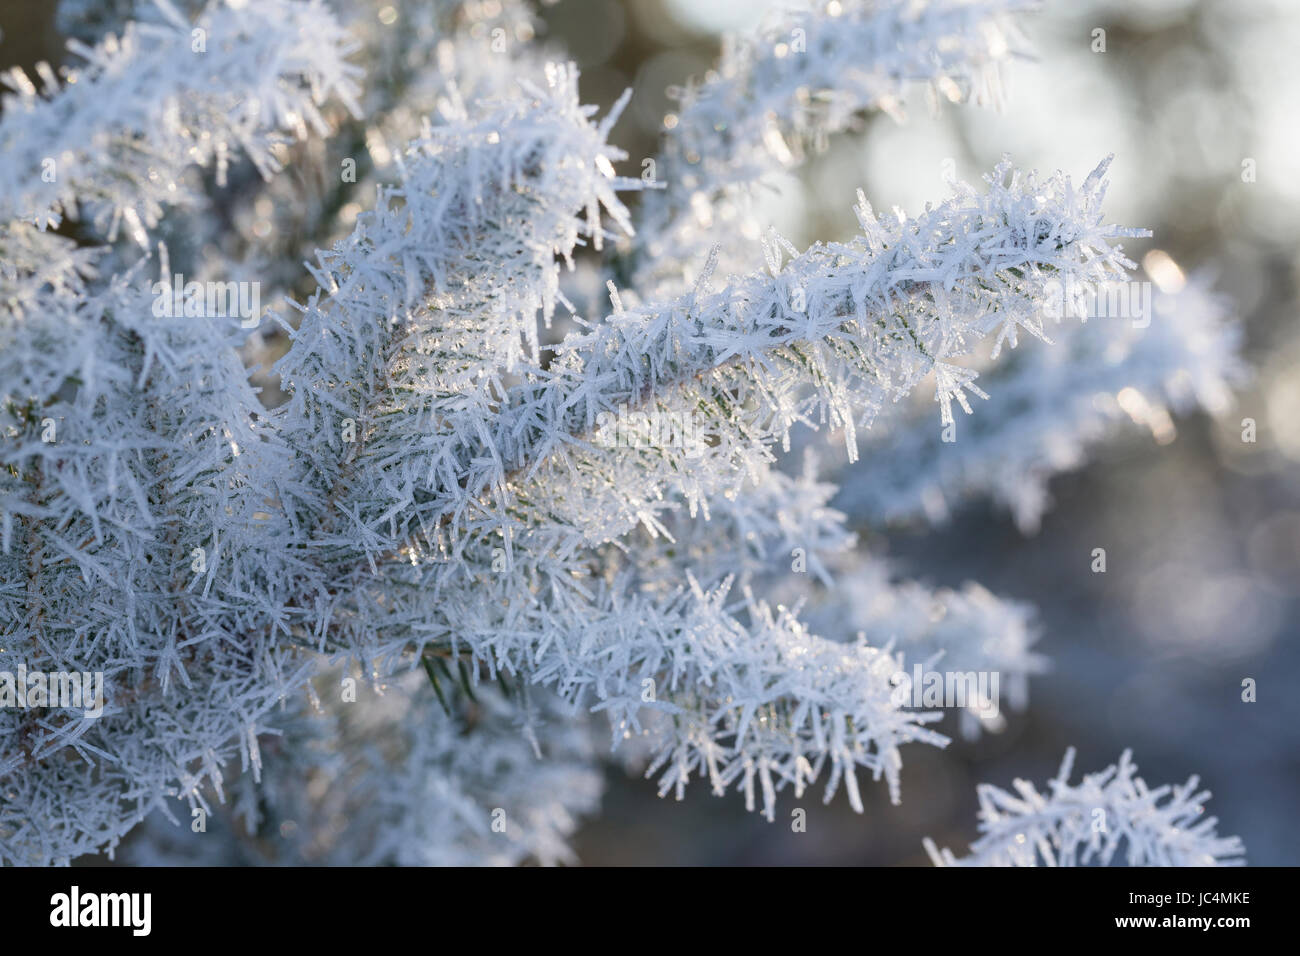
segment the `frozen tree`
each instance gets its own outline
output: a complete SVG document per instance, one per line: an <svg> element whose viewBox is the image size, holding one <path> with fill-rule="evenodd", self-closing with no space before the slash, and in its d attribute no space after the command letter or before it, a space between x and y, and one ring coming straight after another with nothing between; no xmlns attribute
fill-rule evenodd
<svg viewBox="0 0 1300 956"><path fill-rule="evenodd" d="M896 113L912 85L954 102L998 103L1001 69L1024 50L1021 1L837 2L790 8L727 46L718 70L681 92L650 176L617 174L628 157L608 139L626 97L602 116L579 100L577 70L534 43L534 13L516 3L325 4L319 0L123 1L62 10L76 65L9 75L0 123L0 166L12 188L0 204L0 673L103 675L102 715L0 681L0 862L49 863L112 850L144 821L122 854L134 862L543 863L571 860L565 840L599 801L599 759L611 752L680 798L694 776L774 820L780 792L841 791L860 812L865 777L901 800L904 744L946 745L938 712L899 692L912 664L1002 675L996 699L965 702L963 733L1001 728L982 705L1027 706L1030 678L1043 668L1032 609L976 585L936 591L862 550L810 454L801 469L781 467L810 431L832 431L849 463L853 513L884 521L915 512L935 488L1002 495L1031 524L1048 474L1075 461L1050 452L1055 428L1090 440L1096 428L1076 397L1089 389L1118 390L1124 412L1222 401L1234 343L1211 299L1194 299L1204 324L1117 334L1122 363L1051 315L1058 290L1125 282L1133 266L1116 240L1146 233L1104 223L1105 159L1081 180L1018 171L1009 160L916 215L878 215L859 192L857 236L797 249L758 221L756 191L872 109ZM1237 848L1200 825L1194 842L1176 829L1190 797L1147 826L1146 791L1122 763L1117 779L1056 788L1057 800L1106 799L1119 828L1145 826L1134 863L1221 859ZM963 460L941 459L931 440L987 396L975 418L987 435ZM264 403L249 370L277 329L289 343L273 365L286 400ZM608 307L578 310L565 285L580 260L606 283ZM1072 855L1073 818L1041 811L1042 844ZM316 171L304 202L285 179L295 162ZM995 470L1015 446L1028 486ZM294 275L304 240L317 246L304 277ZM888 462L872 451L879 440L904 443ZM998 863L997 829L976 852Z"/></svg>

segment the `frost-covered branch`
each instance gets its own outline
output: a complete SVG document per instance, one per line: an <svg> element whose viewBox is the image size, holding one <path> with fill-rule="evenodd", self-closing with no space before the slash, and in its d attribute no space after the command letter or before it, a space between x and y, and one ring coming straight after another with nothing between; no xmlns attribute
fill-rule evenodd
<svg viewBox="0 0 1300 956"><path fill-rule="evenodd" d="M1118 765L1087 775L1076 786L1069 783L1075 752L1072 747L1066 754L1057 777L1050 782L1048 793L1040 793L1030 781L1016 780L1014 794L988 784L979 786L981 834L968 857L958 858L926 839L926 849L936 866L1040 866L1111 865L1122 846L1124 861L1131 866L1215 866L1244 864L1244 849L1239 838L1217 836L1217 818L1203 816L1210 792L1198 789L1199 779L1193 775L1184 785L1165 785L1152 789L1138 776L1129 751L1122 753Z"/></svg>
<svg viewBox="0 0 1300 956"><path fill-rule="evenodd" d="M907 1L839 0L829 4L818 1L784 5L749 36L728 38L721 62L702 84L679 89L680 108L668 119L663 151L656 159L656 175L670 187L661 194L648 194L640 221L636 286L650 289L664 282L669 289L684 275L697 276L709 249L721 243L724 275L743 261L743 242L759 235L748 210L754 188L771 174L800 163L808 147L822 149L828 137L849 128L863 112L880 109L900 118L906 88L923 82L933 97L991 105L1001 103L1001 69L1010 59L1027 54L1015 17L1037 5L1031 0L951 0L922 4Z"/></svg>
<svg viewBox="0 0 1300 956"><path fill-rule="evenodd" d="M27 863L58 861L111 845L168 796L200 803L203 784L221 787L223 765L242 750L254 774L258 763L250 742L287 688L299 686L308 672L268 613L275 588L292 578L294 563L268 535L269 477L286 467L258 434L252 411L258 407L233 347L235 330L206 318L154 317L146 284L126 275L100 293L62 301L64 309L24 313L0 311L0 457L0 672L102 674L102 715L90 716L59 701L0 707L0 770L7 798L0 806L0 860Z"/></svg>
<svg viewBox="0 0 1300 956"><path fill-rule="evenodd" d="M487 4L473 0L407 0L397 5L384 0L349 0L332 3L340 22L357 48L348 61L366 64L367 74L353 116L334 109L326 117L336 127L327 138L309 137L277 151L292 174L268 179L246 175L219 194L224 217L213 216L211 209L188 207L170 216L163 226L175 259L182 243L201 256L192 268L222 276L253 268L263 285L263 302L280 302L284 293L301 285L303 263L348 235L360 210L372 207L377 189L396 180L405 144L420 137L428 123L463 118L467 104L516 96L520 78L545 86L547 63L565 60L563 54L532 41L539 27L530 5L516 0ZM265 360L257 338L249 346L250 364Z"/></svg>
<svg viewBox="0 0 1300 956"><path fill-rule="evenodd" d="M1147 315L1095 315L1084 324L1072 319L1045 327L1052 345L1034 343L983 372L991 386L989 401L976 404L973 415L946 432L929 426L930 411L917 401L890 411L859 442L860 461L844 471L836 504L857 518L879 523L920 517L941 522L962 499L986 494L1010 511L1023 532L1034 532L1051 501L1046 486L1053 475L1081 466L1088 448L1114 432L1124 419L1148 428L1162 445L1175 436L1172 416L1201 408L1212 414L1223 412L1246 375L1240 357L1240 328L1228 321L1227 303L1210 289L1208 279L1194 277L1184 286L1154 292ZM1126 297L1130 287L1150 289L1150 283L1134 283L1121 287Z"/></svg>
<svg viewBox="0 0 1300 956"><path fill-rule="evenodd" d="M794 422L823 415L844 426L860 411L906 391L933 369L943 377L942 407L959 398L966 383L946 361L987 336L1013 341L1017 325L1037 329L1039 297L1049 276L1098 279L1121 272L1126 262L1108 240L1130 232L1100 225L1101 169L1076 190L1064 179L1022 181L1004 165L990 178L987 195L969 190L916 220L882 225L863 207L864 237L855 244L816 247L782 266L773 247L770 273L737 280L720 292L699 291L672 304L617 311L605 323L567 339L548 371L510 390L500 408L481 405L449 415L439 434L403 444L386 457L384 483L355 497L376 504L373 519L356 512L351 537L368 543L377 558L423 536L433 563L421 570L419 546L410 552L412 598L371 613L373 599L353 601L354 614L371 619L353 633L465 646L490 669L529 675L571 697L592 690L605 710L617 705L615 729L636 732L639 682L656 680L663 704L697 732L679 732L659 750L674 788L694 769L707 769L716 790L738 776L750 787L767 773L800 789L818 760L830 758L832 783L858 763L896 783L896 742L921 737L890 697L893 659L864 644L861 662L845 656L845 645L813 637L795 618L747 598L743 618L722 611L726 586L708 592L696 585L664 604L622 595L622 585L582 585L572 575L582 548L605 544L642 523L632 493L649 502L667 488L733 481L716 446L702 462L689 462L686 449L652 447L633 455L598 447L589 439L600 414L685 394L683 409L706 415L706 433L743 452L779 441ZM789 671L795 650L810 663L806 682L765 684L759 675ZM858 729L849 744L838 743L816 724L824 710ZM505 579L485 574L498 542ZM456 581L466 604L443 608ZM774 732L758 733L751 721L765 713ZM362 458L355 480L375 480Z"/></svg>
<svg viewBox="0 0 1300 956"><path fill-rule="evenodd" d="M669 302L616 311L605 323L566 338L545 377L511 389L499 414L475 409L449 417L439 449L414 459L410 483L436 479L427 504L409 509L410 518L483 530L503 529L503 516L489 502L509 499L514 482L548 482L552 494L589 514L597 503L580 497L586 472L608 467L608 456L592 455L587 438L601 415L677 397L670 411L694 417L697 427L736 461L757 447L785 443L789 428L801 420L844 428L851 443L854 426L934 373L942 422L951 421L951 403L964 404L975 373L952 363L988 336L1015 344L1018 328L1042 335L1040 307L1048 281L1099 281L1123 275L1128 262L1111 240L1142 233L1101 224L1102 164L1078 189L1061 175L1044 182L1020 175L1004 162L988 177L986 194L964 186L957 197L912 220L878 221L864 201L858 210L864 234L852 243L816 246L782 264L780 244L767 246L769 272L734 279L720 292L707 292L708 272L695 292ZM685 451L657 450L634 461L661 487L675 481L702 482L710 472L686 466ZM591 483L614 500L636 484L605 482L592 475ZM623 507L619 525L635 515L635 508ZM738 480L714 466L719 479ZM726 461L714 447L710 462Z"/></svg>
<svg viewBox="0 0 1300 956"><path fill-rule="evenodd" d="M623 102L601 119L578 99L577 72L512 48L532 36L533 14L519 3L356 4L342 27L319 0L213 0L176 7L164 0L115 38L77 49L87 64L39 93L17 73L0 122L0 172L19 185L0 204L0 668L103 674L103 713L93 717L48 700L0 708L0 863L49 863L116 846L138 822L204 814L262 862L270 827L289 862L402 863L565 861L565 840L599 795L588 724L607 720L610 740L679 797L693 776L774 818L778 794L818 785L861 811L860 774L883 780L898 801L903 744L946 745L935 711L899 697L898 671L915 662L1005 675L1003 699L1017 707L1039 660L1029 608L979 589L934 590L859 552L830 484L777 470L798 426L842 431L848 455L882 411L934 387L942 426L976 389L970 357L1014 350L1004 380L1012 398L1022 394L1020 332L1042 337L1053 286L1121 280L1131 266L1114 240L1142 233L1102 222L1105 162L1081 183L1021 174L1003 161L985 181L918 215L878 218L863 199L857 238L798 251L778 237L746 245L742 229L706 253L708 217L742 216L752 187L867 109L893 109L912 80L955 99L993 97L1001 64L1021 49L1008 2L806 6L729 51L716 76L685 96L645 218L648 235L636 237L618 192L646 185L615 173L625 154L607 140ZM268 411L249 382L234 319L159 310L153 279L172 277L167 242L153 261L126 262L123 244L88 251L47 228L84 212L112 243L122 225L136 243L194 232L182 257L205 276L289 253L299 236L207 242L313 187L302 208L303 239L354 225L307 268L318 289L278 319L291 345L275 367L289 399ZM357 183L247 182L225 226L160 216L185 199L186 170L209 166L220 182L237 150L263 175L284 160L286 139L328 133L327 99L366 113L331 148L366 149L359 179L383 173L371 210L347 217ZM588 316L548 345L538 327L568 308L558 277L582 252L605 270L616 235L626 244L606 317ZM365 675L365 700L311 689L335 667ZM345 58L357 49L387 73L362 93ZM295 284L284 260L264 275L277 288ZM103 11L106 23L137 10L124 0ZM169 850L154 833L138 858Z"/></svg>
<svg viewBox="0 0 1300 956"><path fill-rule="evenodd" d="M0 127L0 179L18 186L0 201L0 219L24 219L44 228L58 225L66 214L78 216L80 207L111 240L124 223L130 237L143 246L166 205L175 204L187 195L182 173L191 165L214 166L219 183L231 157L242 151L266 177L279 168L272 147L287 134L299 137L326 129L319 108L331 96L354 108L359 68L344 61L353 48L320 0L267 0L237 5L214 0L192 24L165 0L155 0L163 16L160 22L131 22L119 37L111 35L92 48L75 40L69 45L84 63L66 73L62 85L48 65L39 68L40 88L16 67L5 74L4 83L14 92L4 98Z"/></svg>
<svg viewBox="0 0 1300 956"><path fill-rule="evenodd" d="M815 632L862 634L871 645L888 648L902 657L902 699L927 706L924 679L916 681L914 667L938 675L986 677L990 700L973 693L957 703L943 699L942 706L961 706L959 724L963 737L974 738L983 730L999 731L1006 725L1001 706L1022 711L1029 703L1029 678L1046 670L1047 660L1033 649L1038 637L1034 609L1027 603L1000 598L973 581L957 589L935 589L913 580L900 580L888 563L868 555L841 556L833 566L833 583L813 593L799 614ZM776 600L794 598L783 589L778 590Z"/></svg>

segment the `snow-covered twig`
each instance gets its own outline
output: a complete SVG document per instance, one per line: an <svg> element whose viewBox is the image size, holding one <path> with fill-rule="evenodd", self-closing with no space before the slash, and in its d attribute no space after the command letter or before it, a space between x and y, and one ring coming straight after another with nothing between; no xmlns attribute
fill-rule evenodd
<svg viewBox="0 0 1300 956"><path fill-rule="evenodd" d="M968 857L958 858L926 839L925 847L935 865L1020 866L1110 865L1123 847L1123 858L1129 866L1215 866L1244 864L1244 849L1238 837L1219 837L1216 831L1217 818L1203 816L1209 791L1198 790L1199 780L1194 775L1183 785L1165 785L1152 789L1138 776L1129 751L1123 752L1117 765L1085 776L1076 786L1068 783L1076 753L1071 747L1047 793L1041 793L1029 781L1015 780L1015 794L987 784L979 786L981 834Z"/></svg>

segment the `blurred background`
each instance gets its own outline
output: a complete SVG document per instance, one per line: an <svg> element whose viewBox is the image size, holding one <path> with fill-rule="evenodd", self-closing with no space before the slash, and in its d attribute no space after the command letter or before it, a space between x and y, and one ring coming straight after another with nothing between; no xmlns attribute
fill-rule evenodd
<svg viewBox="0 0 1300 956"><path fill-rule="evenodd" d="M741 795L712 798L700 784L681 802L657 798L653 784L611 768L602 814L579 831L574 848L587 864L836 864L925 865L923 835L960 852L976 837L976 783L1008 786L1019 776L1041 784L1054 775L1067 745L1079 748L1075 773L1103 769L1130 746L1148 784L1179 783L1199 773L1222 833L1241 835L1253 865L1300 864L1300 477L1300 339L1296 323L1300 227L1300 4L1293 0L1058 0L1020 21L1039 58L1010 68L1005 112L947 106L935 115L917 94L902 125L877 113L789 178L767 208L772 223L795 244L848 237L856 228L851 207L859 185L877 210L898 205L912 213L946 196L945 167L974 182L1006 152L1022 167L1066 171L1079 180L1106 154L1116 153L1106 205L1109 220L1152 229L1155 238L1124 243L1132 259L1161 248L1190 273L1209 269L1246 329L1245 356L1255 375L1226 416L1179 418L1174 437L1129 428L1095 450L1087 466L1052 481L1053 507L1034 536L1022 535L1004 510L972 503L939 529L861 530L870 546L893 557L901 571L941 586L977 579L995 593L1035 603L1052 671L1031 683L1030 707L999 734L966 743L950 718L940 727L955 739L945 752L917 745L904 753L902 806L890 806L883 786L864 788L865 815L853 814L842 795L823 806L816 790L805 798L807 833L745 813ZM761 0L562 0L543 8L544 38L568 49L581 68L583 98L607 108L627 86L635 95L610 138L629 152L629 176L654 152L672 87L704 74L717 56L722 31L752 27L767 4ZM3 0L0 9L0 64L29 66L39 59L62 61L62 42L50 0ZM1090 573L1091 550L1107 548L1108 574ZM1258 441L1242 442L1242 418L1257 422ZM1246 677L1257 683L1257 702L1241 701Z"/></svg>

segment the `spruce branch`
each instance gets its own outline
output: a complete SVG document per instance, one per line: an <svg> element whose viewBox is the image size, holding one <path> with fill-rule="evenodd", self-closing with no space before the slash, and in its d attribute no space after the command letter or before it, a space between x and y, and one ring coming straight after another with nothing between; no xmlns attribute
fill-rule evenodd
<svg viewBox="0 0 1300 956"><path fill-rule="evenodd" d="M144 247L165 206L184 201L188 191L181 175L190 165L214 165L219 183L233 154L245 152L265 177L280 168L272 148L287 136L303 137L326 130L319 106L333 96L354 110L359 69L343 59L354 49L321 0L264 0L248 5L213 0L192 24L166 0L156 0L160 22L129 22L120 36L110 35L93 47L73 39L69 47L83 62L59 79L43 63L38 87L19 68L10 69L3 79L9 89L0 116L0 178L21 186L0 200L0 220L22 219L46 230L81 209L111 241L123 224L132 240Z"/></svg>
<svg viewBox="0 0 1300 956"><path fill-rule="evenodd" d="M1014 794L984 783L979 788L981 834L968 857L957 858L947 849L940 851L931 839L924 841L927 852L936 866L1045 866L1110 865L1123 847L1123 857L1129 866L1216 866L1244 864L1244 849L1239 838L1217 836L1215 818L1202 816L1211 793L1200 789L1195 775L1184 784L1151 788L1137 774L1129 750L1121 754L1118 764L1085 776L1079 784L1068 783L1076 751L1070 747L1047 793L1041 793L1028 781L1016 780Z"/></svg>

